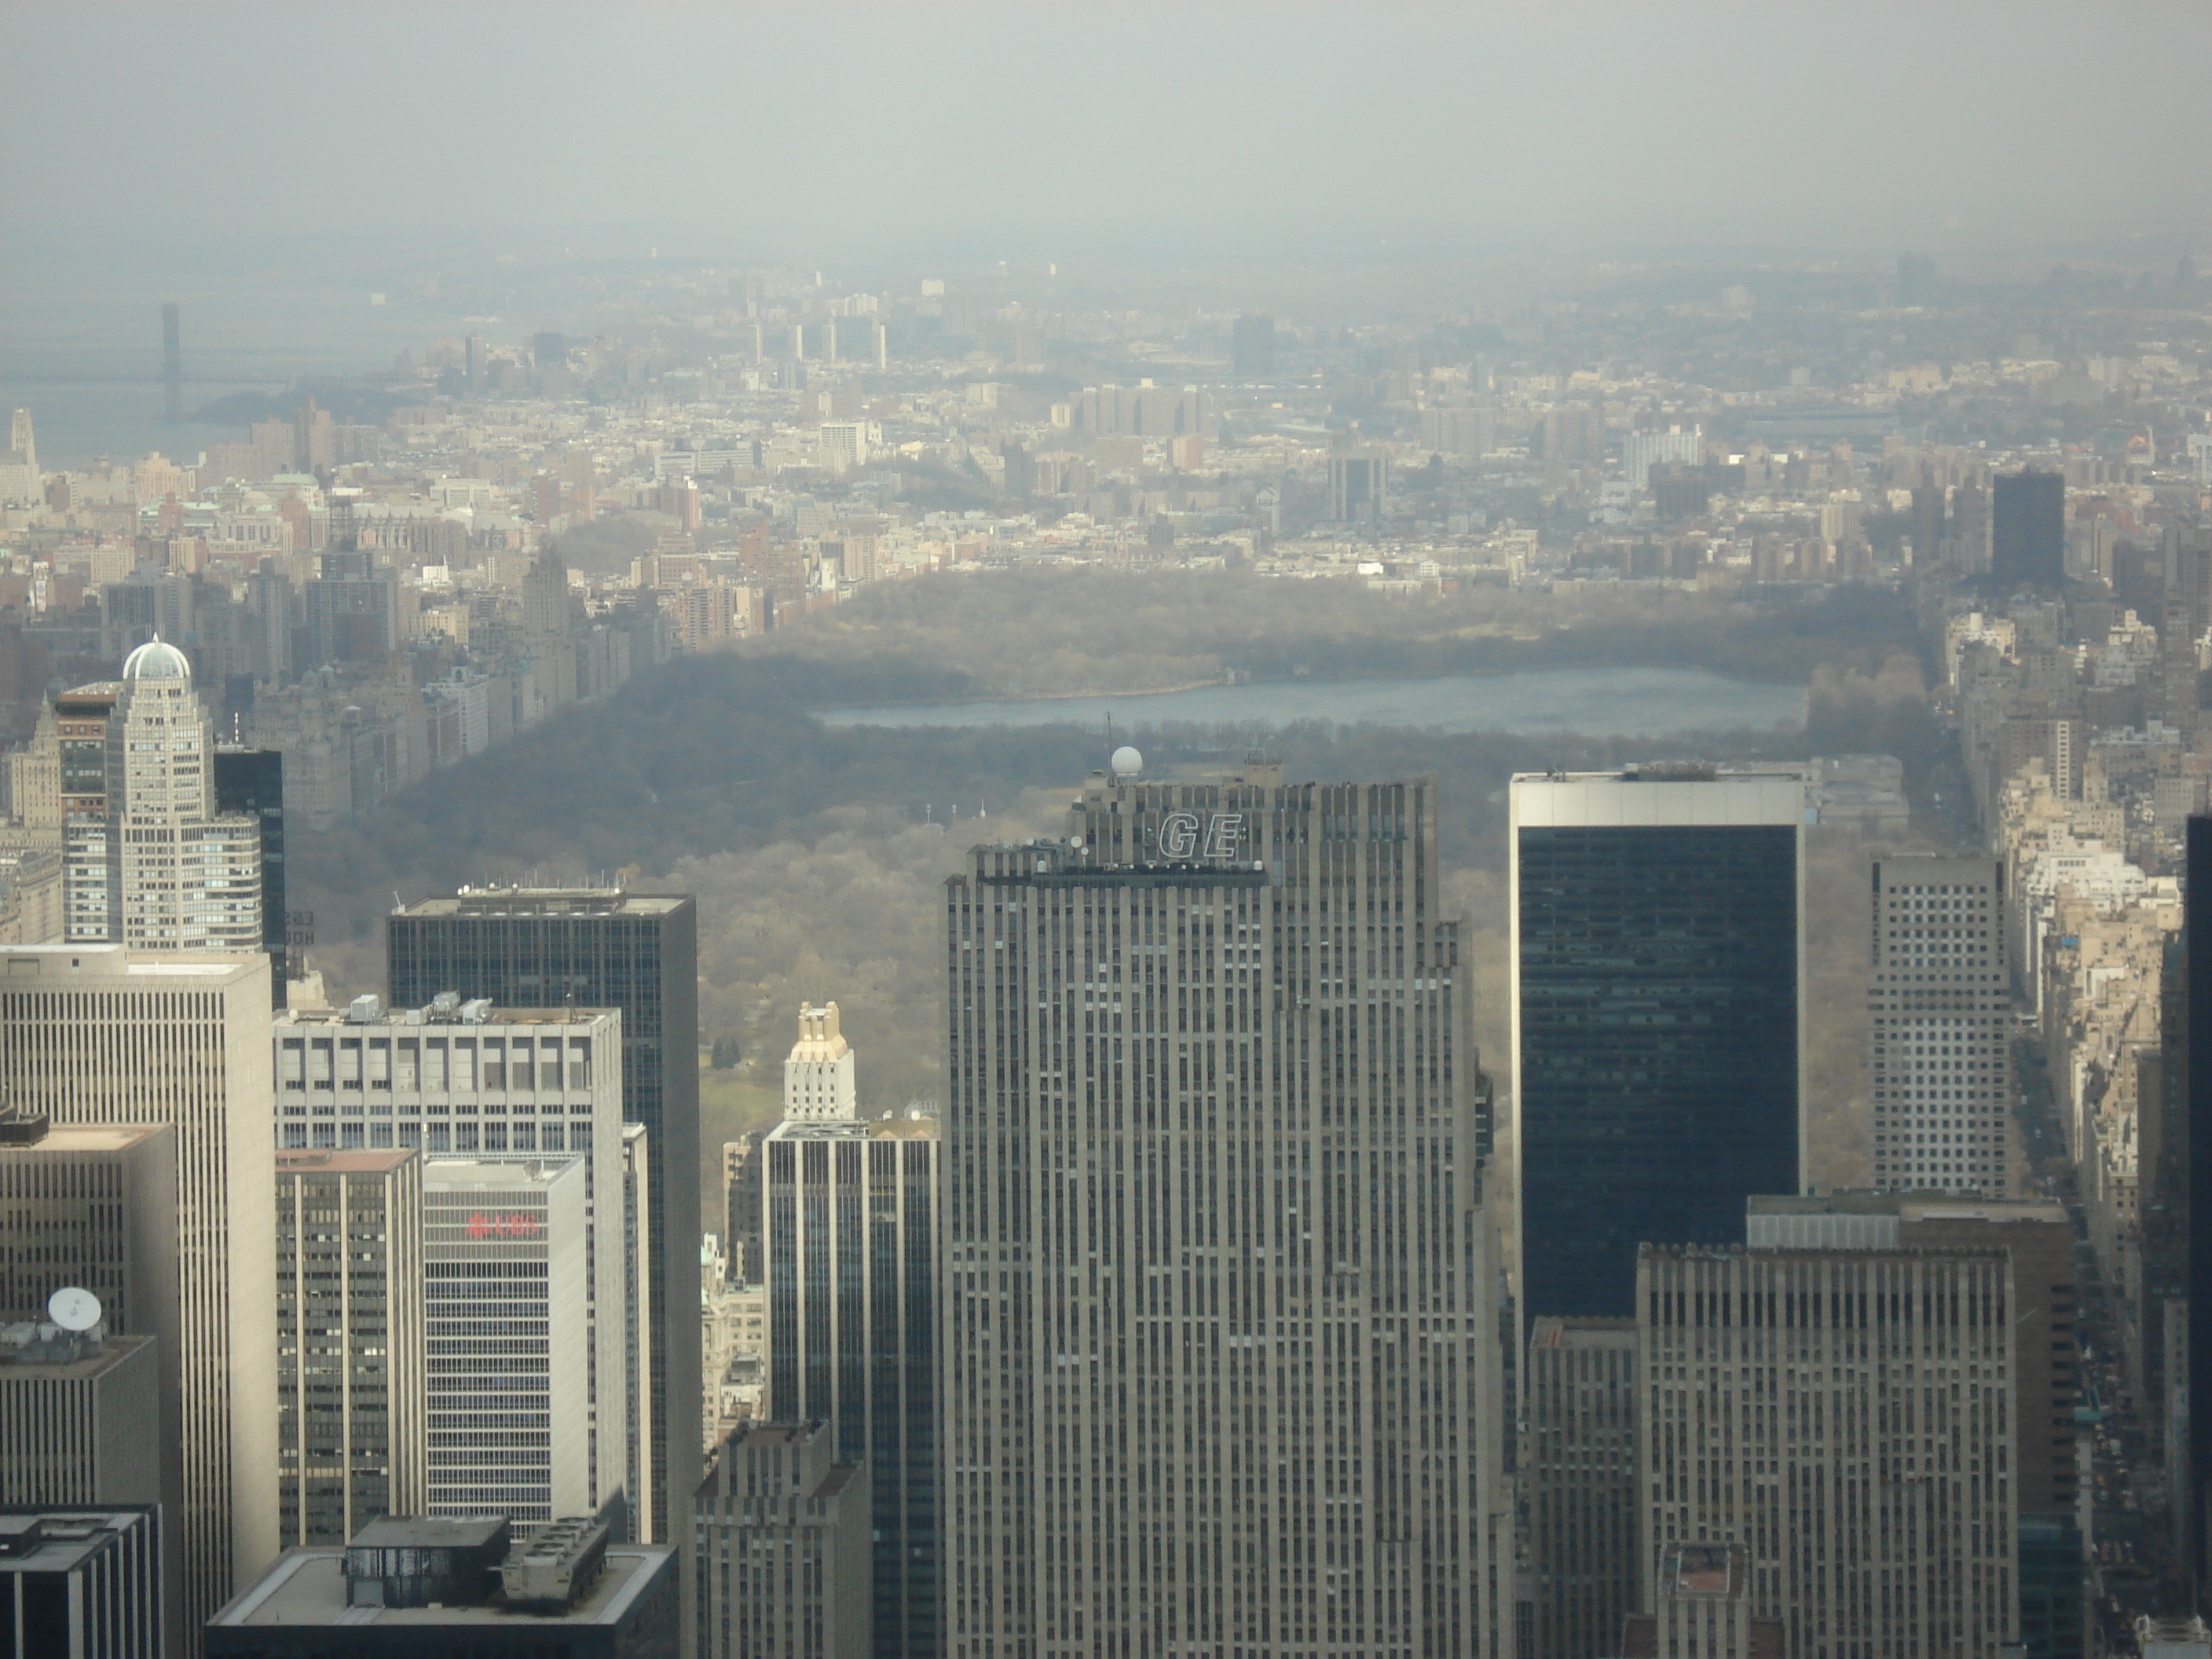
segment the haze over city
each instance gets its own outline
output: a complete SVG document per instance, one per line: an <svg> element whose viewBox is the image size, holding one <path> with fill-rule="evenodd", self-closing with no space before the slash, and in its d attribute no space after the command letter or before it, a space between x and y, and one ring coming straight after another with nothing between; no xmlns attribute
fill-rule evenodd
<svg viewBox="0 0 2212 1659"><path fill-rule="evenodd" d="M1422 1655L1430 1659L2210 1659L2212 1308L2212 15L2200 6L1590 4L60 6L0 17L0 1654L119 1659L932 1659Z"/></svg>

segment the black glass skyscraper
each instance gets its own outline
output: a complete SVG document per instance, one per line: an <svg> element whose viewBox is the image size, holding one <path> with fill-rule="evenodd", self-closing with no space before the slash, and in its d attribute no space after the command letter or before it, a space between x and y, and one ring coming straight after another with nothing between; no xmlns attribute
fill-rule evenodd
<svg viewBox="0 0 2212 1659"><path fill-rule="evenodd" d="M279 750L218 746L213 759L217 811L224 815L249 815L257 817L261 826L263 944L270 958L273 1004L280 1009L287 1006L287 952L288 917L285 878L283 757Z"/></svg>
<svg viewBox="0 0 2212 1659"><path fill-rule="evenodd" d="M1991 575L2000 586L2007 591L2022 585L2056 586L2064 577L2064 482L2059 474L2027 471L1994 479L1991 525Z"/></svg>
<svg viewBox="0 0 2212 1659"><path fill-rule="evenodd" d="M1796 775L1715 775L1708 769L1516 778L1512 785L1513 1023L1522 1318L1632 1316L1638 1243L1741 1243L1747 1196L1797 1191L1800 1183L1802 1071L1801 843L1804 789Z"/></svg>
<svg viewBox="0 0 2212 1659"><path fill-rule="evenodd" d="M937 1196L939 1143L933 1135L893 1138L862 1123L788 1121L762 1142L763 1253L769 1297L769 1416L776 1421L828 1421L834 1429L839 1462L866 1465L873 1512L873 1651L884 1659L930 1659L938 1653Z"/></svg>
<svg viewBox="0 0 2212 1659"><path fill-rule="evenodd" d="M420 1007L447 990L510 1008L617 1008L623 1012L624 1116L647 1127L653 1422L657 1434L650 1519L653 1540L683 1543L689 1538L689 1503L698 1481L701 1356L698 1267L700 1231L696 902L690 897L582 890L484 890L417 903L388 919L389 993L395 1006Z"/></svg>
<svg viewBox="0 0 2212 1659"><path fill-rule="evenodd" d="M2169 1065L2178 1064L2184 1098L2179 1117L2187 1191L2179 1227L2186 1233L2189 1321L2186 1378L2168 1378L2166 1385L2191 1401L2212 1399L2212 1124L2203 1121L2212 1113L2212 817L2191 816L2186 820L2182 958L2184 1030ZM2207 1493L2212 1492L2212 1425L2192 1425L2189 1438L2189 1492L2183 1497L2191 1564L2201 1567L2204 1555Z"/></svg>

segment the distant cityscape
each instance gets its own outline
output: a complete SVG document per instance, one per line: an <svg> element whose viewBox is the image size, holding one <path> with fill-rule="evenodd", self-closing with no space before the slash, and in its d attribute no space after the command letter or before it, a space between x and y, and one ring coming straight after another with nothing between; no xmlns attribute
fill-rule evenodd
<svg viewBox="0 0 2212 1659"><path fill-rule="evenodd" d="M1970 284L1914 253L1878 268L1611 277L1544 301L1352 321L1251 303L1064 301L1058 273L933 276L864 293L820 272L668 266L535 328L431 338L379 374L295 387L203 451L43 467L30 406L0 456L0 1655L905 1659L1289 1654L1556 1659L2212 1658L2204 1607L2212 1438L2191 1416L2211 1370L2212 1136L2212 288L2190 263ZM884 985L811 981L731 1025L702 1018L711 907L670 869L392 896L372 983L318 947L287 865L417 792L477 788L489 752L723 659L765 656L913 592L987 592L1039 567L1094 569L1232 605L1318 583L1408 619L1541 596L1555 640L1605 606L1688 605L1790 638L1858 614L1905 617L1912 648L1852 671L1902 711L1858 752L1814 753L1814 723L1731 750L1498 775L1504 845L1472 850L1413 727L1374 728L1377 775L1302 777L1270 744L1100 739L1036 835L978 819L927 898L942 1093L874 1094L851 1022ZM192 313L157 311L166 420L184 418ZM739 1069L768 1106L727 1139L702 1100ZM1500 874L1495 927L1461 913L1476 859Z"/></svg>

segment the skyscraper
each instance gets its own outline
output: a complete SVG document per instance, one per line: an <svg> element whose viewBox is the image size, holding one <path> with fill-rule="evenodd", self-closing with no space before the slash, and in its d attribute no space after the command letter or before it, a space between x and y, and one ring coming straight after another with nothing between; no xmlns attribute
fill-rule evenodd
<svg viewBox="0 0 2212 1659"><path fill-rule="evenodd" d="M725 1442L697 1496L696 1554L700 1591L699 1646L700 1659L861 1659L871 1651L868 1597L870 1571L868 1470L841 1460L827 1424L746 1424Z"/></svg>
<svg viewBox="0 0 2212 1659"><path fill-rule="evenodd" d="M1874 1184L1883 1188L2008 1195L2011 1166L2010 976L2007 963L2003 866L2000 860L1913 858L1874 860L1869 1084L1872 1097Z"/></svg>
<svg viewBox="0 0 2212 1659"><path fill-rule="evenodd" d="M642 1516L655 1540L688 1537L684 1511L697 1484L700 1367L698 1260L699 1194L697 951L695 900L688 896L650 896L604 889L473 890L416 903L388 920L390 990L395 1003L420 1007L444 991L519 1008L574 1006L622 1012L623 1115L646 1126L648 1170L647 1256L651 1283L651 1419L656 1434L650 1504Z"/></svg>
<svg viewBox="0 0 2212 1659"><path fill-rule="evenodd" d="M425 1455L422 1161L412 1150L324 1152L276 1151L277 1184L276 1313L279 1346L278 1510L283 1546L342 1544L361 1527L384 1515L420 1513L425 1504Z"/></svg>
<svg viewBox="0 0 2212 1659"><path fill-rule="evenodd" d="M243 816L254 819L259 826L261 947L271 959L273 1005L281 1009L286 1002L288 935L284 842L283 758L280 750L217 745L213 757L216 810L222 817Z"/></svg>
<svg viewBox="0 0 2212 1659"><path fill-rule="evenodd" d="M1534 1322L1522 1376L1521 1413L1526 1426L1518 1468L1527 1498L1528 1564L1533 1580L1534 1652L1539 1655L1598 1655L1610 1652L1638 1598L1636 1547L1637 1371L1635 1322L1624 1319L1559 1319L1547 1316Z"/></svg>
<svg viewBox="0 0 2212 1659"><path fill-rule="evenodd" d="M799 1017L799 1036L784 1064L783 1114L787 1121L852 1121L857 1115L856 1063L851 1047L841 1033L838 1006L834 1001L820 1008L802 1006Z"/></svg>
<svg viewBox="0 0 2212 1659"><path fill-rule="evenodd" d="M101 1305L104 1352L81 1356L43 1342L0 1352L0 1504L157 1503L165 1610L173 1651L181 1654L181 1372L183 1311L179 1295L177 1131L165 1126L56 1127L0 1104L0 1326L46 1320L52 1294L68 1286L92 1291Z"/></svg>
<svg viewBox="0 0 2212 1659"><path fill-rule="evenodd" d="M70 941L117 943L150 951L262 951L261 820L218 811L211 722L193 693L191 666L181 651L156 640L133 650L125 662L119 690L103 724L104 785L100 811L76 811L65 824L66 915ZM72 783L64 749L64 785L66 805Z"/></svg>
<svg viewBox="0 0 2212 1659"><path fill-rule="evenodd" d="M87 1659L158 1659L178 1651L161 1577L160 1521L152 1506L106 1504L100 1505L0 1508L0 1639L8 1639L9 1654L83 1656Z"/></svg>
<svg viewBox="0 0 2212 1659"><path fill-rule="evenodd" d="M1133 750L1085 787L1064 841L976 848L971 872L948 882L948 1097L945 1158L945 1608L948 1652L1510 1653L1512 1531L1501 1488L1502 1392L1492 1252L1481 1193L1456 925L1437 918L1437 810L1434 782L1285 787L1270 763L1219 783L1145 783Z"/></svg>
<svg viewBox="0 0 2212 1659"><path fill-rule="evenodd" d="M882 1125L787 1118L763 1143L764 1251L769 1301L769 1416L781 1422L828 1422L838 1462L867 1468L873 1513L874 1651L886 1659L929 1659L938 1652L939 1456L937 1212L939 1143L934 1134L899 1134L922 1127L902 1120Z"/></svg>
<svg viewBox="0 0 2212 1659"><path fill-rule="evenodd" d="M629 1322L650 1319L653 1285L637 1279L625 1136L643 1128L623 1121L621 1013L580 1007L518 1012L445 994L423 1008L386 1010L368 995L343 1008L286 1011L274 1024L279 1136L284 1147L378 1152L394 1147L488 1161L572 1157L584 1159L581 1255L586 1269L574 1289L585 1340L592 1437L573 1449L584 1465L580 1483L594 1510L620 1487L635 1511L651 1511L649 1354L633 1352ZM512 1360L522 1373L533 1370L530 1354L483 1357L475 1363L489 1376Z"/></svg>
<svg viewBox="0 0 2212 1659"><path fill-rule="evenodd" d="M2014 1302L2011 1260L2004 1249L1798 1249L1645 1245L1637 1277L1641 1416L1638 1512L1639 1571L1650 1597L1676 1548L1689 1543L1738 1543L1747 1559L1749 1615L1784 1620L1788 1659L1834 1653L1993 1656L2017 1627L2016 1535L2011 1454Z"/></svg>
<svg viewBox="0 0 2212 1659"><path fill-rule="evenodd" d="M1239 379L1267 379L1274 374L1275 334L1272 315L1266 313L1240 315L1232 325L1231 349L1233 374Z"/></svg>
<svg viewBox="0 0 2212 1659"><path fill-rule="evenodd" d="M1329 459L1330 520L1339 523L1372 523L1379 521L1388 509L1389 464L1387 456L1370 453L1334 455Z"/></svg>
<svg viewBox="0 0 2212 1659"><path fill-rule="evenodd" d="M1510 782L1510 905L1516 1126L1521 1181L1519 1267L1522 1316L1632 1316L1637 1245L1646 1241L1720 1244L1739 1240L1748 1195L1800 1189L1802 1056L1802 779L1792 773L1717 774L1711 768L1670 767L1613 774L1521 775Z"/></svg>
<svg viewBox="0 0 2212 1659"><path fill-rule="evenodd" d="M2186 1300L2191 1310L2212 1309L2212 1135L2203 1121L2207 1103L2212 1103L2212 817L2197 815L2186 819L2184 935L2180 955L2184 984L2179 1000L2185 1019L2175 1060L2188 1113L2186 1139ZM2202 1572L2208 1551L2207 1508L2212 1508L2212 1425L2184 1420L2188 1445L2188 1491L2181 1498L2191 1544L2188 1559ZM2186 1402L2212 1399L2212 1317L2186 1317L2186 1376L2168 1378L2167 1390Z"/></svg>
<svg viewBox="0 0 2212 1659"><path fill-rule="evenodd" d="M585 1159L555 1155L535 1158L429 1158L422 1166L427 1400L430 1430L426 1514L461 1517L495 1510L529 1523L595 1512L615 1493L619 1462L604 1462L593 1365L614 1344L614 1333L594 1329L587 1297ZM498 1350L486 1354L480 1338L500 1338Z"/></svg>
<svg viewBox="0 0 2212 1659"><path fill-rule="evenodd" d="M2064 577L2064 482L2061 474L2026 470L2019 473L1997 475L1993 483L1990 517L1990 574L2002 590L2008 591L2021 586L2056 586Z"/></svg>
<svg viewBox="0 0 2212 1659"><path fill-rule="evenodd" d="M275 1249L268 963L260 955L132 951L120 946L74 945L14 950L0 989L0 1092L23 1109L68 1125L170 1124L177 1133L176 1208L181 1303L181 1456L183 1474L184 1629L192 1631L278 1551L275 1498L277 1355L270 1285Z"/></svg>

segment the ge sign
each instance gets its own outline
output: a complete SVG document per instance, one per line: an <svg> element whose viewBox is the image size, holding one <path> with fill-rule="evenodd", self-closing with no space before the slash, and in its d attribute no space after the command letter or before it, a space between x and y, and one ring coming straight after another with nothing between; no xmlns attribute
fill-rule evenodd
<svg viewBox="0 0 2212 1659"><path fill-rule="evenodd" d="M1202 848L1200 841L1201 820L1196 813L1176 811L1162 819L1157 841L1160 853L1170 859L1184 860L1197 856L1211 860L1231 860L1243 835L1244 820L1242 813L1212 813L1204 820Z"/></svg>

